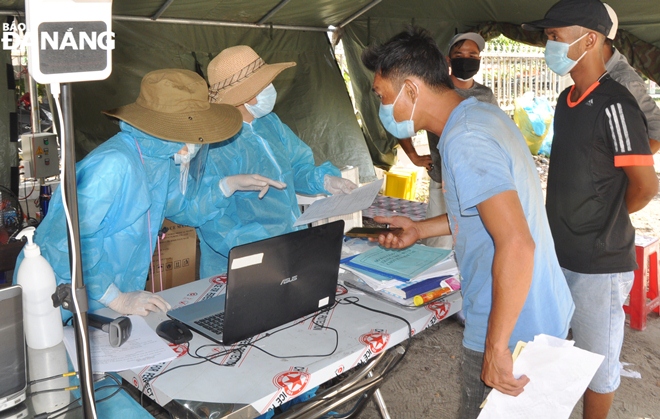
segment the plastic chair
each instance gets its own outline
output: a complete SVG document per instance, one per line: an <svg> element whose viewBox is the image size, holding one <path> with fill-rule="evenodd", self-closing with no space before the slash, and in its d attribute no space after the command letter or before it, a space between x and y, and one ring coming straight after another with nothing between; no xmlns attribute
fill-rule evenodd
<svg viewBox="0 0 660 419"><path fill-rule="evenodd" d="M660 314L660 296L658 292L660 283L658 251L660 247L660 240L654 237L636 236L635 244L636 258L639 267L634 272L634 282L630 294L628 304L623 306L625 313L630 314L630 327L640 331L646 329L647 315L653 311Z"/></svg>

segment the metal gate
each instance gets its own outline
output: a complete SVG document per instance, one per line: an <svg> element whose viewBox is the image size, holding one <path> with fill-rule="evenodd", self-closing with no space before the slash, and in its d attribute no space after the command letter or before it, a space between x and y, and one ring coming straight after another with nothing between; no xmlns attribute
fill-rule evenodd
<svg viewBox="0 0 660 419"><path fill-rule="evenodd" d="M517 43L505 44L488 42L481 54L481 73L484 84L492 89L498 101L499 107L508 114L513 116L514 106L514 100L526 92L533 91L536 96L546 96L553 107L561 90L565 86L561 81L561 77L550 70L547 66L544 59L544 49Z"/></svg>

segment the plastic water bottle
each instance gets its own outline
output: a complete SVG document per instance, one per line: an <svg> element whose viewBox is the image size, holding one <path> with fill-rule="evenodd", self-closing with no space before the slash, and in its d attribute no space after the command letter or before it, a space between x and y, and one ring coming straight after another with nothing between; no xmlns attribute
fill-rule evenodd
<svg viewBox="0 0 660 419"><path fill-rule="evenodd" d="M41 254L39 246L33 243L34 227L27 227L18 234L17 238L26 237L28 242L24 248L24 259L18 268L17 283L23 288L23 314L27 346L34 349L43 349L52 347L63 341L63 329L62 320L59 308L54 307L51 296L56 292L56 282L54 272L50 264Z"/></svg>
<svg viewBox="0 0 660 419"><path fill-rule="evenodd" d="M63 372L63 366L67 366L67 354L64 342L50 348L44 349L39 349L27 348L29 375L30 379L37 379L61 375ZM55 391L72 385L69 377L63 377L48 380L30 385L30 392L38 394L31 395L30 403L35 412L48 412L67 405L72 399L69 391ZM68 376L74 376L74 373Z"/></svg>

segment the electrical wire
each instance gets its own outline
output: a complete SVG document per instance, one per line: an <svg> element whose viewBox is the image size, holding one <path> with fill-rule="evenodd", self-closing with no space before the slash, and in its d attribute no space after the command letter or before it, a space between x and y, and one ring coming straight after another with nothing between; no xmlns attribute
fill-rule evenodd
<svg viewBox="0 0 660 419"><path fill-rule="evenodd" d="M117 389L107 396L106 396L97 400L96 399L96 403L100 403L113 397L117 394L123 389L125 389L124 385L111 384L113 385L102 386L96 389L96 391L102 390L108 388L113 388ZM48 419L54 419L61 416L74 411L82 407L83 406L79 405L72 408L52 416L49 415L53 413L49 413ZM78 403L81 399L79 398L74 401Z"/></svg>
<svg viewBox="0 0 660 419"><path fill-rule="evenodd" d="M27 192L27 187L26 183L28 182L24 182L24 186L25 196L23 197L23 201L24 199L27 203L28 198L31 196L35 189L35 186L33 185L31 190L29 194Z"/></svg>
<svg viewBox="0 0 660 419"><path fill-rule="evenodd" d="M242 358L245 348L252 347L270 356L278 359L289 358L321 357L330 356L336 352L339 342L339 335L336 329L316 323L315 318L319 315L331 310L337 305L335 304L311 315L303 318L291 324L276 330L271 333L267 333L261 336L249 343L239 344L226 350L217 352L210 355L200 355L199 351L204 348L209 347L217 347L216 343L202 345L197 348L191 353L189 343L186 344L186 352L191 358L201 360L194 363L179 365L162 372L154 376L145 382L140 392L140 405L143 406L143 397L146 390L155 379L177 369L198 365L209 362L217 366L226 367L233 366ZM336 335L334 348L330 353L324 354L310 354L283 356L273 354L255 345L255 343L283 331L305 322L310 319L317 326L333 331ZM216 358L232 354L233 353L238 353L238 357L234 363L230 364L224 364L214 361Z"/></svg>
<svg viewBox="0 0 660 419"><path fill-rule="evenodd" d="M258 346L254 345L254 343L259 341L266 337L272 336L274 334L280 332L300 323L300 322L295 323L295 324L266 335L262 339L261 337L253 342L248 343L247 345L256 349L274 358L281 359L297 358L320 357L332 356L337 350L339 342L339 332L334 328L316 323L316 317L323 313L327 313L336 306L336 302L333 306L322 310L312 316L312 323L321 328L333 331L335 334L335 346L331 352L324 354L287 355L279 356L271 353ZM302 322L306 321L309 317Z"/></svg>
<svg viewBox="0 0 660 419"><path fill-rule="evenodd" d="M74 411L82 407L81 405L70 407L82 399L78 397L64 407L48 412L36 415L33 419L54 419L63 415ZM97 388L93 391L100 391L107 388L116 388L116 390L107 396L99 399L95 402L99 403L109 399L120 392L121 390L127 388L118 379L111 374L104 374L104 378L110 378L117 384L105 385ZM56 378L59 376L49 377L52 378Z"/></svg>
<svg viewBox="0 0 660 419"><path fill-rule="evenodd" d="M38 390L29 392L29 396L31 397L38 394L65 391L70 391L79 389L79 385L72 385L58 388ZM73 371L48 377L31 381L28 384L29 386L46 381L62 378L77 377L79 372ZM119 382L115 378L107 374L104 373L100 374L95 374L98 378L95 379L94 382L100 381L108 377L112 378L115 382Z"/></svg>
<svg viewBox="0 0 660 419"><path fill-rule="evenodd" d="M208 362L218 366L226 367L235 365L242 357L245 348L250 347L254 348L276 359L281 359L315 357L324 357L333 355L337 350L339 342L339 335L337 329L316 323L316 317L333 309L338 305L354 305L365 310L381 314L401 320L407 325L409 331L404 354L393 363L382 373L384 377L391 372L403 359L408 352L411 342L412 334L412 326L408 320L403 317L383 311L375 309L359 304L359 298L354 296L349 296L337 300L335 304L311 315L303 318L291 324L276 330L271 333L267 333L248 343L240 344L232 348L209 355L200 355L199 351L204 348L209 347L217 347L216 343L201 345L191 353L189 343L186 344L186 352L191 358L201 360L194 363L179 365L164 371L154 376L145 382L140 392L140 406L143 406L143 397L147 388L151 388L151 383L156 379L172 371L182 368L199 365ZM323 354L283 355L275 355L254 344L273 335L298 325L305 322L310 319L317 326L324 329L331 330L336 334L335 345L331 353ZM219 357L228 355L234 352L238 352L238 359L231 364L223 364L213 361Z"/></svg>
<svg viewBox="0 0 660 419"><path fill-rule="evenodd" d="M27 199L29 196L27 193L27 185L25 181L24 184L24 195L26 195L24 199L25 200L26 212L26 216L27 224L29 225L30 216L29 213L29 205ZM34 190L34 185L33 185L30 195L31 195Z"/></svg>
<svg viewBox="0 0 660 419"><path fill-rule="evenodd" d="M272 357L280 359L314 357L324 357L333 355L338 347L339 339L339 335L337 330L333 328L319 324L314 321L316 317L333 309L337 305L335 304L311 315L302 318L296 321L291 324L276 330L270 333L266 333L251 342L245 343L240 343L235 347L228 350L210 355L200 355L199 351L204 348L209 347L216 347L218 344L207 344L199 346L194 353L188 351L189 356L195 359L206 359L207 361L219 366L230 366L230 365L218 363L212 360L219 356L223 356L233 352L239 352L239 356L243 355L243 350L248 347L252 347ZM253 344L258 342L275 334L296 326L310 319L318 327L331 330L335 333L335 345L332 351L328 353L322 354L286 355L281 356L273 354ZM240 360L240 357L236 361Z"/></svg>
<svg viewBox="0 0 660 419"><path fill-rule="evenodd" d="M39 379L31 380L33 381L28 382L28 385L33 385L41 382L48 381L54 379L70 377L78 375L77 371L72 371L67 373L57 374L52 376Z"/></svg>
<svg viewBox="0 0 660 419"><path fill-rule="evenodd" d="M69 391L77 390L80 388L77 384L72 386L64 387L59 388L47 389L35 391L28 393L29 398L39 394L56 392Z"/></svg>
<svg viewBox="0 0 660 419"><path fill-rule="evenodd" d="M348 305L354 305L363 309L373 312L381 314L398 319L404 322L407 326L409 331L408 336L406 343L404 354L393 363L388 369L384 371L382 375L385 376L391 372L403 359L407 354L409 350L413 334L412 330L412 326L408 320L401 316L368 307L358 303L360 301L358 297L354 296L347 296L337 301L337 304Z"/></svg>
<svg viewBox="0 0 660 419"><path fill-rule="evenodd" d="M82 316L76 290L74 289L76 281L78 245L73 233L73 226L66 198L66 184L65 180L66 169L65 165L66 159L66 133L60 99L60 87L59 83L51 83L51 89L57 108L60 125L61 143L61 165L62 169L61 184L61 194L63 206L68 228L71 258L71 294L75 309L74 316L76 316L78 321L80 335L87 344L79 345L82 349L83 362L87 365L91 365L91 359L89 351L89 337L87 328L83 326ZM97 414L94 402L93 385L88 374L80 379L85 381L86 386L83 386L87 391L88 400L91 400L91 407L92 419L97 419ZM73 177L77 176L74 170Z"/></svg>

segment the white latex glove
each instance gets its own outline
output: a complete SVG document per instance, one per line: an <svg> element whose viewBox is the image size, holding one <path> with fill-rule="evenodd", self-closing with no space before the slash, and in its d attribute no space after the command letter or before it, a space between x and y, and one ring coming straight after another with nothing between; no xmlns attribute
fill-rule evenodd
<svg viewBox="0 0 660 419"><path fill-rule="evenodd" d="M324 188L333 195L340 194L348 194L359 186L349 180L340 177L325 175L324 180Z"/></svg>
<svg viewBox="0 0 660 419"><path fill-rule="evenodd" d="M121 293L112 301L108 305L108 307L117 312L125 315L134 314L145 316L152 312L160 311L164 313L168 311L172 307L161 297L148 291L135 291L137 292Z"/></svg>
<svg viewBox="0 0 660 419"><path fill-rule="evenodd" d="M245 191L260 191L258 198L262 199L264 195L268 192L269 187L272 186L278 189L283 189L287 186L285 183L273 180L257 174L245 174L241 175L228 176L220 180L219 185L220 189L226 197L230 197L236 190Z"/></svg>

